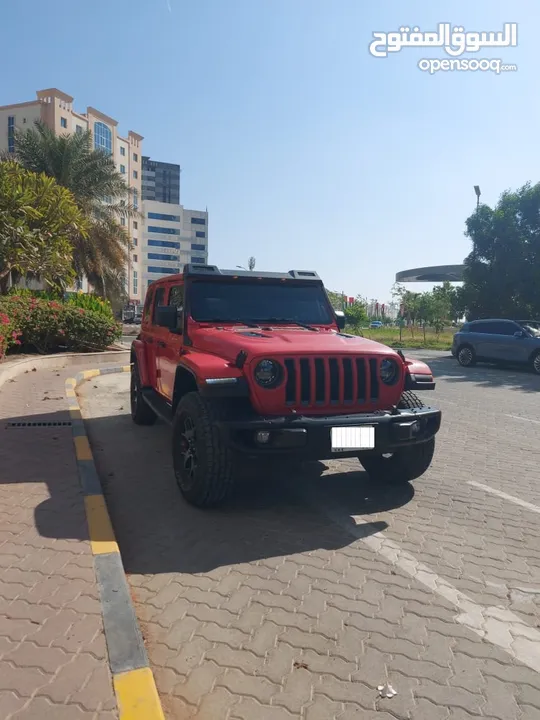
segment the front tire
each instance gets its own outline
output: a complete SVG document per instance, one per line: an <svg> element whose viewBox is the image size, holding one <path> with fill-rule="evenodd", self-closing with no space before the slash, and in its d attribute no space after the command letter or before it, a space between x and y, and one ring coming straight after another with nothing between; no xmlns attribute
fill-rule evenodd
<svg viewBox="0 0 540 720"><path fill-rule="evenodd" d="M156 421L157 417L154 412L145 401L143 396L138 367L136 362L133 362L131 366L130 398L131 414L132 419L135 424L145 426L153 425Z"/></svg>
<svg viewBox="0 0 540 720"><path fill-rule="evenodd" d="M435 446L435 436L428 441L408 447L401 448L393 453L381 455L366 455L360 457L360 462L372 479L389 483L405 483L416 479L424 474L430 466L433 458ZM404 391L398 405L398 409L409 409L420 408L424 406L423 402L413 391Z"/></svg>
<svg viewBox="0 0 540 720"><path fill-rule="evenodd" d="M224 407L203 398L196 392L190 392L180 399L174 419L172 437L173 464L176 480L183 497L191 504L197 507L204 508L221 505L230 495L233 489L233 471L232 454L216 425L216 420L223 415Z"/></svg>
<svg viewBox="0 0 540 720"><path fill-rule="evenodd" d="M537 351L533 356L531 360L531 365L532 369L535 374L540 375L540 351Z"/></svg>
<svg viewBox="0 0 540 720"><path fill-rule="evenodd" d="M458 348L456 355L457 360L460 365L464 367L473 367L476 363L476 356L473 348L469 345L463 345Z"/></svg>

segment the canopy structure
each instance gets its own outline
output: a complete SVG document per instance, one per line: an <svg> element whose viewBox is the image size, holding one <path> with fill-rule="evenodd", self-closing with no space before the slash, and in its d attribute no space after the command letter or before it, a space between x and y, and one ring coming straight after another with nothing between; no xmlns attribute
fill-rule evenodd
<svg viewBox="0 0 540 720"><path fill-rule="evenodd" d="M462 282L464 266L462 263L458 265L446 265L416 268L408 270L401 271L396 274L395 278L397 283L412 282L442 282L446 281L455 282Z"/></svg>

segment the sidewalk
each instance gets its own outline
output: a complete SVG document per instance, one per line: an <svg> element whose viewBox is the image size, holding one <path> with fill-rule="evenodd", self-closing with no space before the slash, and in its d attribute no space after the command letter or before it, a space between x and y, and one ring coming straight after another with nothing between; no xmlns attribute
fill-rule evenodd
<svg viewBox="0 0 540 720"><path fill-rule="evenodd" d="M99 597L74 453L71 426L61 425L12 427L9 423L70 423L64 382L74 370L37 369L6 383L0 391L0 719L8 720L112 720L118 717L107 657Z"/></svg>

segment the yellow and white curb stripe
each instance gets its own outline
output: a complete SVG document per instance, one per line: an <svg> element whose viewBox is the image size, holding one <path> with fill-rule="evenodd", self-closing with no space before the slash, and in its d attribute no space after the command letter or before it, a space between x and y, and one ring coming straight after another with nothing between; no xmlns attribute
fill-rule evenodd
<svg viewBox="0 0 540 720"><path fill-rule="evenodd" d="M80 481L83 491L90 542L93 554L96 576L101 598L104 629L120 720L164 720L164 715L131 599L130 592L99 477L96 469L75 390L80 383L97 376L130 371L130 365L119 367L83 371L65 381L66 393L72 425L74 446Z"/></svg>

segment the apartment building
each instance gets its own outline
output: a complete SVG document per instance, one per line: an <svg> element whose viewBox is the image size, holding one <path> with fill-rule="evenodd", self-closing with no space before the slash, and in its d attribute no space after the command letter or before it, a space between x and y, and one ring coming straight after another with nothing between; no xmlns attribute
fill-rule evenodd
<svg viewBox="0 0 540 720"><path fill-rule="evenodd" d="M152 282L165 275L182 272L184 265L189 263L200 264L208 264L208 212L185 209L180 203L180 165L155 161L145 156L143 160L143 169L142 189L144 222L143 244L136 259L142 269L142 289L143 295Z"/></svg>
<svg viewBox="0 0 540 720"><path fill-rule="evenodd" d="M95 148L100 149L113 157L118 171L125 177L126 183L133 191L132 203L140 209L142 194L142 146L143 136L130 130L126 136L120 135L117 121L95 108L89 106L84 114L76 112L73 107L74 98L55 88L37 91L35 100L0 107L0 151L14 151L15 130L31 128L36 120L41 120L57 134L75 133L91 130ZM139 261L139 254L135 248L139 244L142 220L121 219L134 246L130 255L126 272L126 289L130 298L136 302L140 302L143 290L139 281L141 277L141 267Z"/></svg>
<svg viewBox="0 0 540 720"><path fill-rule="evenodd" d="M182 272L184 265L189 263L204 264L208 263L208 213L204 211L195 211L186 209L179 204L166 203L153 200L143 200L143 208L145 219L145 226L143 232L143 244L138 260L142 268L143 293L150 284L164 275Z"/></svg>

